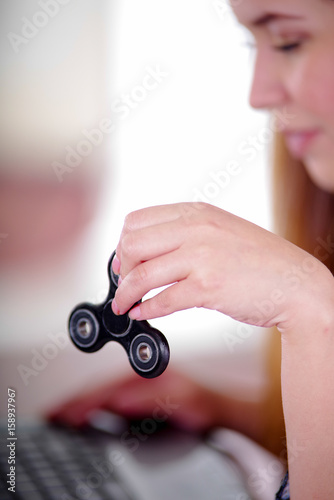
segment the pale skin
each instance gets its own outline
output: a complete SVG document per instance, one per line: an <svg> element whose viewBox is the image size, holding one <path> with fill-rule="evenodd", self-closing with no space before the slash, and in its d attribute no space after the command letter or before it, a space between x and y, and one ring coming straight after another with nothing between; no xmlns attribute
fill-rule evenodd
<svg viewBox="0 0 334 500"><path fill-rule="evenodd" d="M112 305L115 314L124 314L150 290L167 285L166 289L130 310L129 316L135 319L150 319L170 314L181 309L200 307L217 310L243 322L265 327L276 326L282 335L282 390L288 449L299 450L291 458L289 465L292 500L332 498L334 488L334 435L333 431L334 403L334 277L322 263L296 246L257 226L215 207L204 204L177 204L148 208L132 213L126 219L112 267L122 278ZM315 183L334 193L334 72L332 63L334 52L334 3L329 0L244 0L233 3L236 16L253 34L258 49L250 101L254 107L277 111L287 110L294 117L284 131L291 153L301 158ZM297 287L288 279L289 273L295 269L303 270Z"/></svg>

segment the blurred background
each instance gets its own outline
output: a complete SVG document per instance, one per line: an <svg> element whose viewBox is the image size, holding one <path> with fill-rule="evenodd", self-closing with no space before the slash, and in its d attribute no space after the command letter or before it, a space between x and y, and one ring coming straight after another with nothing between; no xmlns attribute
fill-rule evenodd
<svg viewBox="0 0 334 500"><path fill-rule="evenodd" d="M245 33L237 24L225 0L171 0L167 2L152 0L12 0L1 5L0 26L0 263L1 399L5 401L8 386L17 388L21 414L36 415L83 387L132 370L121 347L111 343L93 355L81 353L69 342L67 331L67 319L72 308L81 301L102 302L108 291L107 262L117 243L125 215L130 211L151 205L197 200L206 201L270 229L270 180L267 168L271 139L266 115L249 109L248 100L252 68L252 56ZM194 374L218 386L224 383L214 370L206 371L204 361L218 355L228 370L235 365L235 358L248 363L251 370L238 373L249 384L257 384L263 375L261 350L266 333L254 328L241 325L213 311L191 310L150 322L165 333L170 345L172 361L184 362Z"/></svg>

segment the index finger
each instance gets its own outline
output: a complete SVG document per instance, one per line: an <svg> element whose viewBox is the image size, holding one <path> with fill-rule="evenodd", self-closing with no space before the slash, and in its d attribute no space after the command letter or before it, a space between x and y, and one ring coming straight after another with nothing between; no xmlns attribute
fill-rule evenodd
<svg viewBox="0 0 334 500"><path fill-rule="evenodd" d="M159 205L142 209L132 212L126 216L118 245L116 249L116 256L120 264L121 261L122 249L122 243L125 236L131 232L146 228L147 227L158 225L166 222L170 222L179 218L185 209L185 203L178 203L180 204ZM115 272L119 272L119 265L116 266L118 267L114 269Z"/></svg>

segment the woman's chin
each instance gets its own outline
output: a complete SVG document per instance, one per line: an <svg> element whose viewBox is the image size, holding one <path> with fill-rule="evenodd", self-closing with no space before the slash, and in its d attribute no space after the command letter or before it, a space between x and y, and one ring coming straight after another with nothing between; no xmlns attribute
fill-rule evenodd
<svg viewBox="0 0 334 500"><path fill-rule="evenodd" d="M321 158L313 156L310 156L304 160L304 164L307 172L312 181L316 186L324 191L331 193L334 193L334 150L331 158L331 162L328 158Z"/></svg>

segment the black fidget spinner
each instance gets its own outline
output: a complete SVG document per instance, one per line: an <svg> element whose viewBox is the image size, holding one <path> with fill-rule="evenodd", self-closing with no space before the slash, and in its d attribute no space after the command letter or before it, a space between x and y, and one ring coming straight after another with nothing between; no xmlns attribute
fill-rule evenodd
<svg viewBox="0 0 334 500"><path fill-rule="evenodd" d="M108 294L104 303L97 305L86 303L79 304L72 312L69 318L69 331L71 339L77 348L85 352L94 352L102 348L104 344L110 341L115 341L121 344L126 351L131 365L136 373L146 378L154 378L163 373L169 363L169 348L167 340L161 332L153 327L146 321L138 321L130 319L127 313L118 317L112 312L111 304L118 285L118 276L112 271L112 262L116 252L113 252L108 264L108 273L110 285Z"/></svg>

